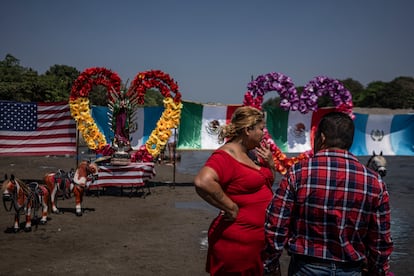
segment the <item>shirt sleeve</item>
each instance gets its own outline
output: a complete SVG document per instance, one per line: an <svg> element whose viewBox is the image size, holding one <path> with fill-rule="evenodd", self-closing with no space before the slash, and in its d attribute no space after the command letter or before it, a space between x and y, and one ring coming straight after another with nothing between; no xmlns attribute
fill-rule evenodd
<svg viewBox="0 0 414 276"><path fill-rule="evenodd" d="M293 175L290 170L287 175L283 177L273 197L266 210L265 231L265 248L263 252L263 256L265 271L272 271L279 263L279 259L282 254L285 245L289 237L289 227L291 214L294 206L294 192L293 188L290 184L293 180Z"/></svg>
<svg viewBox="0 0 414 276"><path fill-rule="evenodd" d="M369 228L367 250L368 265L369 275L387 275L389 268L389 258L393 249L393 242L391 237L390 222L391 221L390 216L389 195L384 184L380 180L383 190L378 197L378 200L375 212L373 212Z"/></svg>
<svg viewBox="0 0 414 276"><path fill-rule="evenodd" d="M221 150L217 150L212 153L212 154L208 159L205 164L205 166L212 168L217 174L219 181L220 185L224 188L230 180L232 175L233 175L232 170L233 172L234 167L232 164L232 157L231 157L225 152Z"/></svg>

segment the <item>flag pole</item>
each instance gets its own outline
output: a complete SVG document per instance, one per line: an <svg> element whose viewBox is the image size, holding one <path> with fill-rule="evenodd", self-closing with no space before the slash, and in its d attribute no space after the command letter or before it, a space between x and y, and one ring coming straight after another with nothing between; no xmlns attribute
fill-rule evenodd
<svg viewBox="0 0 414 276"><path fill-rule="evenodd" d="M176 128L174 128L174 138L173 155L173 183L174 187L176 183L175 179L176 181L176 151L177 135Z"/></svg>
<svg viewBox="0 0 414 276"><path fill-rule="evenodd" d="M79 162L78 163L79 159L79 131L77 126L77 122L76 125L76 151L75 166L75 170L78 166Z"/></svg>

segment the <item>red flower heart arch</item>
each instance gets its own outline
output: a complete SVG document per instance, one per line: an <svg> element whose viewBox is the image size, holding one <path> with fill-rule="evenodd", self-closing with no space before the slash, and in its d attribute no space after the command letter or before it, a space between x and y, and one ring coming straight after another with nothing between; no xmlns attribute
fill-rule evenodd
<svg viewBox="0 0 414 276"><path fill-rule="evenodd" d="M151 70L144 72L138 73L125 94L127 98L140 104L143 104L146 91L151 88L159 89L160 93L164 96L164 110L160 118L145 145L141 146L139 150L133 156L136 161L151 161L156 157L171 135L171 129L178 127L180 121L182 105L181 100L181 93L179 92L177 83L167 74L159 70ZM99 67L95 67L87 69L79 75L72 87L69 101L71 114L77 123L78 128L89 148L103 154L111 152L111 146L106 143L105 137L100 131L91 115L89 107L89 94L93 87L97 85L102 85L107 88L108 99L111 100L115 96L111 93L121 94L121 79L117 74L105 68Z"/></svg>

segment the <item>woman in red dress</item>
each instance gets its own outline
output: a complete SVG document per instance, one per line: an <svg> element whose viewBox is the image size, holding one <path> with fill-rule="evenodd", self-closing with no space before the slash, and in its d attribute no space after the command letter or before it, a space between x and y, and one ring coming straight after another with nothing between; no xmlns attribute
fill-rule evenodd
<svg viewBox="0 0 414 276"><path fill-rule="evenodd" d="M231 122L222 128L218 138L222 141L226 140L225 144L215 151L209 158L199 172L194 181L197 193L207 202L221 210L211 224L208 233L208 252L206 270L211 275L263 275L263 265L261 257L261 252L264 247L264 232L265 210L272 197L273 193L271 188L274 180L273 170L274 164L271 152L267 146L261 145L265 125L264 114L256 108L245 106L239 108L234 112ZM253 150L259 162L251 158Z"/></svg>

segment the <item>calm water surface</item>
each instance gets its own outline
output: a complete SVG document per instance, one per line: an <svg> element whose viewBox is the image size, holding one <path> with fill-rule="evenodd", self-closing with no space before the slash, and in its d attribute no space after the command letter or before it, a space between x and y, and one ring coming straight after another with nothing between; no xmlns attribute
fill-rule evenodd
<svg viewBox="0 0 414 276"><path fill-rule="evenodd" d="M414 275L414 262L410 260L410 256L414 256L414 239L412 234L414 230L414 183L413 179L414 173L414 157L400 156L387 156L387 175L384 179L387 185L390 194L392 235L394 243L394 251L391 256L391 271L396 275ZM177 171L181 173L186 173L195 174L199 170L211 153L211 151L181 151L181 161L177 163ZM366 163L369 157L367 156L360 156L359 158L362 163ZM198 208L209 208L201 204Z"/></svg>

